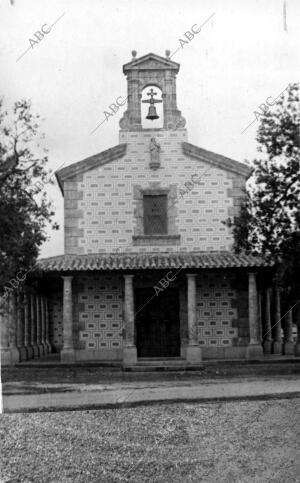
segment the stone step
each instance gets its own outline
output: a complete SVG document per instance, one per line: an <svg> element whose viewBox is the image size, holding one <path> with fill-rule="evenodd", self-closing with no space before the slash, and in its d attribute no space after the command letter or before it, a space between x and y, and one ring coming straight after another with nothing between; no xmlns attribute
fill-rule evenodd
<svg viewBox="0 0 300 483"><path fill-rule="evenodd" d="M138 362L137 365L140 366L184 366L187 364L185 360L181 358L177 358L173 357L175 358L138 358Z"/></svg>
<svg viewBox="0 0 300 483"><path fill-rule="evenodd" d="M123 371L128 372L178 372L199 371L203 370L203 365L192 365L188 364L180 365L156 365L136 364L138 365L126 366L123 367Z"/></svg>

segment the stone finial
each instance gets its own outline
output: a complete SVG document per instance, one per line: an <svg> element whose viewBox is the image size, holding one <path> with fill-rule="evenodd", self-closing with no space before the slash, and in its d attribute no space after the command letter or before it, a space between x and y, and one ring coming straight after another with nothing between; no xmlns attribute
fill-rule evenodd
<svg viewBox="0 0 300 483"><path fill-rule="evenodd" d="M135 59L137 55L137 51L136 50L132 50L131 54L132 52L132 60L134 60Z"/></svg>
<svg viewBox="0 0 300 483"><path fill-rule="evenodd" d="M165 52L166 58L170 58L170 50L166 50Z"/></svg>

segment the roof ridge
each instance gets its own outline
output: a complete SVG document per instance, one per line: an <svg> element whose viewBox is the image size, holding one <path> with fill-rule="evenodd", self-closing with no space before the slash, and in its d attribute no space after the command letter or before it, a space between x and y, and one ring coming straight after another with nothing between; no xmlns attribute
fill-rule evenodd
<svg viewBox="0 0 300 483"><path fill-rule="evenodd" d="M77 175L82 174L90 170L108 163L122 157L126 154L127 147L127 143L122 143L103 151L95 155L90 156L63 168L55 172L56 177L63 194L63 185L64 181Z"/></svg>
<svg viewBox="0 0 300 483"><path fill-rule="evenodd" d="M227 157L222 155L187 142L182 142L183 153L197 159L201 159L209 163L222 167L226 170L234 172L243 176L248 177L251 172L251 168L246 164Z"/></svg>

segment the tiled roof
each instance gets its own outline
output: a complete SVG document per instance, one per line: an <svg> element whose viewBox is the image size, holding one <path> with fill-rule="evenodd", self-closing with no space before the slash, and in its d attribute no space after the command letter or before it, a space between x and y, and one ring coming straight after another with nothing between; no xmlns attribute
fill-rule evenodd
<svg viewBox="0 0 300 483"><path fill-rule="evenodd" d="M236 268L249 267L266 267L272 265L260 257L249 255L223 251L223 252L167 253L150 253L108 254L72 255L63 255L39 260L37 265L41 270L46 272L55 271L91 271L151 269L183 268L190 269Z"/></svg>

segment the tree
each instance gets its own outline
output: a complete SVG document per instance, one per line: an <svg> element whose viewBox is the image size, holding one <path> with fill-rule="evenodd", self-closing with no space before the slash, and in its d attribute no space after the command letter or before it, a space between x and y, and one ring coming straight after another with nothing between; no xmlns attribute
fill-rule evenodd
<svg viewBox="0 0 300 483"><path fill-rule="evenodd" d="M26 279L27 274L33 269L38 256L40 247L47 237L45 231L46 226L51 221L54 214L51 203L47 199L45 185L53 182L49 176L46 166L48 160L45 154L46 150L41 148L40 141L43 136L39 130L39 115L32 114L30 102L22 100L15 103L11 116L3 108L3 98L0 102L0 131L1 135L0 148L0 225L1 229L0 242L0 296L5 297L15 289L19 289ZM58 229L57 225L52 222L52 229Z"/></svg>
<svg viewBox="0 0 300 483"><path fill-rule="evenodd" d="M277 264L277 277L280 284L285 287L289 303L294 303L299 299L300 289L300 180L300 133L299 84L290 84L277 101L269 108L265 109L261 117L256 139L258 143L258 151L261 155L259 159L255 159L252 164L252 173L248 181L244 198L242 202L239 215L227 221L228 226L233 227L234 241L234 247L237 252L242 250L270 258Z"/></svg>

